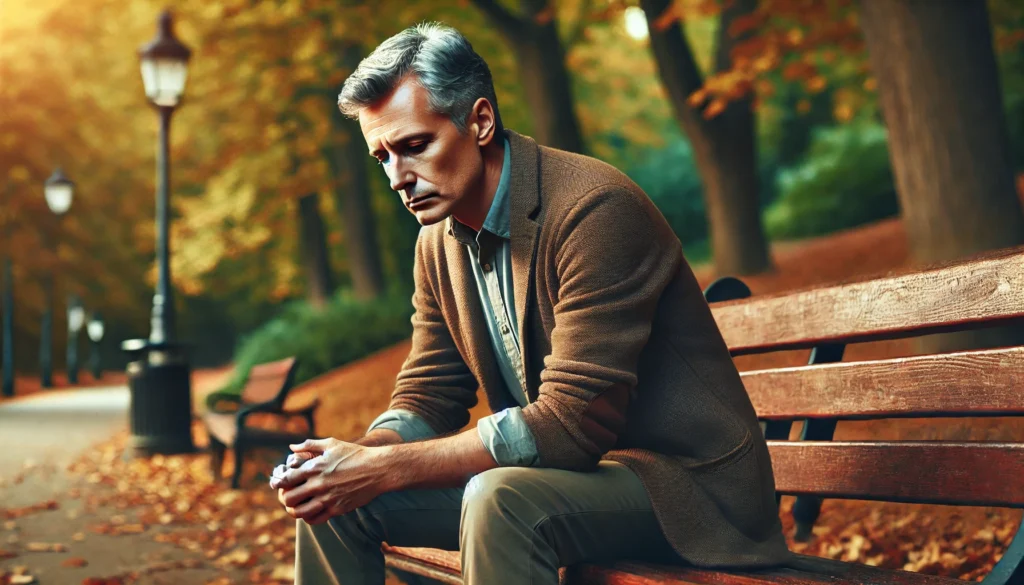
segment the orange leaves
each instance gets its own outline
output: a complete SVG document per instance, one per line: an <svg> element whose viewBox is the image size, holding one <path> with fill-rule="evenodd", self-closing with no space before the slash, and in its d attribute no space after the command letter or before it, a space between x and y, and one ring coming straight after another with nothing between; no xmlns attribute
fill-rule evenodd
<svg viewBox="0 0 1024 585"><path fill-rule="evenodd" d="M52 499L28 506L19 508L4 509L0 509L0 518L11 520L44 511L59 509L58 501Z"/></svg>
<svg viewBox="0 0 1024 585"><path fill-rule="evenodd" d="M84 558L80 557L71 557L61 562L61 567L72 568L80 568L84 567L88 565L88 561Z"/></svg>
<svg viewBox="0 0 1024 585"><path fill-rule="evenodd" d="M652 25L655 31L660 32L664 32L672 25L682 20L683 16L683 12L682 5L678 2L671 2L662 13L652 20Z"/></svg>

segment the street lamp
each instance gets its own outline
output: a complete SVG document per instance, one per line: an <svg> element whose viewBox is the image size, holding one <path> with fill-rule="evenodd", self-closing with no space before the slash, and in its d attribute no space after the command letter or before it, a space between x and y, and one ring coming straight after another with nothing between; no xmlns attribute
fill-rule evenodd
<svg viewBox="0 0 1024 585"><path fill-rule="evenodd" d="M41 387L46 388L52 387L52 320L54 276L52 270L44 278L44 310L40 340ZM45 182L44 187L45 200L50 210L57 216L58 220L71 208L74 192L74 184L63 172L59 166ZM49 239L47 246L56 257L57 243Z"/></svg>
<svg viewBox="0 0 1024 585"><path fill-rule="evenodd" d="M100 313L94 312L87 326L87 332L88 336L91 341L91 351L90 364L93 378L98 381L101 377L102 372L101 367L100 344L103 338L105 326Z"/></svg>
<svg viewBox="0 0 1024 585"><path fill-rule="evenodd" d="M70 295L68 300L67 317L68 332L66 362L68 380L69 384L77 384L78 378L78 339L79 333L84 324L85 318L85 310L81 305L81 301L74 295Z"/></svg>
<svg viewBox="0 0 1024 585"><path fill-rule="evenodd" d="M154 295L149 339L126 340L121 347L133 357L128 369L131 398L130 423L132 434L130 448L126 454L179 453L194 450L191 432L191 400L189 364L182 348L175 338L175 313L169 261L169 141L170 121L174 110L181 102L187 76L187 63L192 52L174 36L171 13L167 9L159 16L157 36L138 50L145 93L150 102L158 110L160 122L157 164L156 218L157 230L156 250L158 269L156 290Z"/></svg>

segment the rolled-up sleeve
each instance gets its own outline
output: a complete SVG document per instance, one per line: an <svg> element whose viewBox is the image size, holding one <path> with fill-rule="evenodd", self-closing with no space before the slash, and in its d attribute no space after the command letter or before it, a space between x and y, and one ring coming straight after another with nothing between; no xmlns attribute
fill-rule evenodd
<svg viewBox="0 0 1024 585"><path fill-rule="evenodd" d="M436 434L423 418L409 411L398 409L389 409L374 420L369 427L367 432L377 429L386 429L394 431L401 437L403 442L411 442L435 437Z"/></svg>
<svg viewBox="0 0 1024 585"><path fill-rule="evenodd" d="M539 462L539 456L533 436L523 417L521 407L512 407L479 420L477 426L478 436L500 467L525 467L536 466Z"/></svg>

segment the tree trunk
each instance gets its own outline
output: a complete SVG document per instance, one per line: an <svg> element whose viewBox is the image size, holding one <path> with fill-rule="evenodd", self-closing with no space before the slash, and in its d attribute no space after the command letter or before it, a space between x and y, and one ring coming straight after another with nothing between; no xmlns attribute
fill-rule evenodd
<svg viewBox="0 0 1024 585"><path fill-rule="evenodd" d="M913 260L924 264L952 260L983 251L1024 244L1024 214L1015 192L1008 138L986 2L937 2L926 0L860 0L861 19L872 70L878 81L880 105L889 131L889 150ZM986 336L977 336L968 344L986 346L1002 342ZM964 342L935 342L929 349L963 348Z"/></svg>
<svg viewBox="0 0 1024 585"><path fill-rule="evenodd" d="M334 292L334 284L330 264L325 231L319 208L319 194L314 192L301 197L298 201L297 212L299 224L300 244L300 251L307 282L307 298L312 306L321 307L325 305Z"/></svg>
<svg viewBox="0 0 1024 585"><path fill-rule="evenodd" d="M641 0L649 24L651 48L677 120L690 141L703 185L715 270L722 275L751 275L771 269L768 245L762 226L754 114L751 97L733 102L722 112L709 120L704 118L702 110L688 105L687 98L703 85L703 79L681 27L675 24L660 32L654 23L671 4L671 0ZM726 32L734 19L754 10L755 0L737 0L722 12L716 51L716 66L720 69L729 67L731 49L736 42Z"/></svg>
<svg viewBox="0 0 1024 585"><path fill-rule="evenodd" d="M371 205L371 191L367 168L368 157L365 144L356 122L345 118L335 108L331 116L336 144L333 165L336 180L336 201L344 229L345 242L354 292L357 297L366 299L379 297L384 291L385 287L380 251L377 240L375 219ZM343 53L344 64L352 71L359 63L360 51L358 46L348 46Z"/></svg>
<svg viewBox="0 0 1024 585"><path fill-rule="evenodd" d="M570 76L565 65L565 52L558 35L557 20L542 15L548 8L547 3L541 0L521 0L521 6L524 16L516 16L491 0L475 0L475 4L486 14L495 26L504 36L516 55L519 75L534 123L534 137L540 144L577 153L584 153L584 144L575 110Z"/></svg>

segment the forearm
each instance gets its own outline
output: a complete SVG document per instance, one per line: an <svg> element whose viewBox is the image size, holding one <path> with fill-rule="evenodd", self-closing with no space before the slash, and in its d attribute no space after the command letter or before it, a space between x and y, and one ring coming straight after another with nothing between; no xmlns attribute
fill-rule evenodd
<svg viewBox="0 0 1024 585"><path fill-rule="evenodd" d="M458 434L432 440L412 443L395 444L382 447L386 473L386 491L399 491L413 489L433 489L464 486L472 476L499 466L482 443L475 427Z"/></svg>
<svg viewBox="0 0 1024 585"><path fill-rule="evenodd" d="M369 431L362 437L352 442L364 446L373 447L397 444L402 442L402 438L396 431L389 429L378 428Z"/></svg>

